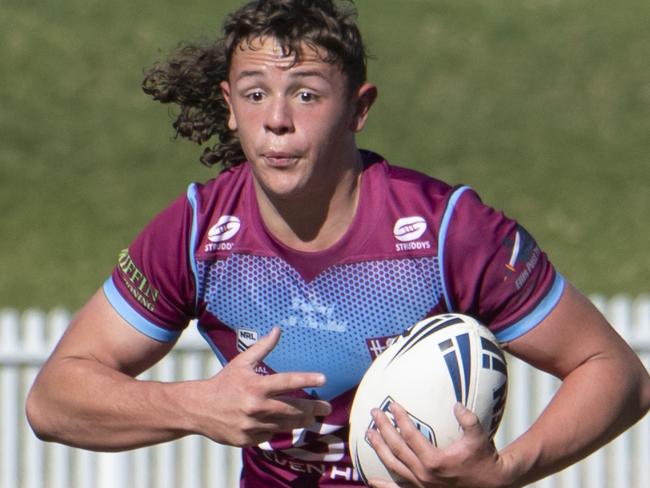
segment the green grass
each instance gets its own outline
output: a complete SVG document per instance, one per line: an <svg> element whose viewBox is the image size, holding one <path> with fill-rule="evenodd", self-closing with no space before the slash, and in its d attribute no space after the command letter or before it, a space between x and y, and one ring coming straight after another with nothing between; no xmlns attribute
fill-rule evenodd
<svg viewBox="0 0 650 488"><path fill-rule="evenodd" d="M616 5L605 2L408 2L415 27L401 24L392 29L390 20L403 17L397 9L384 17L384 28L403 42L374 38L382 58L375 66L375 73L387 73L381 84L391 97L383 107L393 116L375 121L373 142L382 150L451 181L467 182L479 189L484 199L521 220L536 236L558 267L585 291L610 293L623 292L635 294L648 291L650 229L647 224L650 205L650 66L647 62L650 37L647 27L650 11L648 2L628 0ZM418 60L399 54L410 49L418 49ZM380 8L368 25L381 23ZM399 67L402 75L392 76L394 64Z"/></svg>
<svg viewBox="0 0 650 488"><path fill-rule="evenodd" d="M395 163L418 168L447 181L473 185L488 202L520 220L535 235L560 270L586 292L637 294L650 291L650 233L647 214L650 210L650 42L650 3L645 0L556 2L550 0L498 1L359 0L360 22L371 52L370 78L378 84L381 93L359 145L378 150ZM79 307L108 275L119 251L157 211L183 191L188 181L209 179L215 172L199 165L200 147L173 139L168 108L151 102L139 89L143 70L182 40L214 35L224 14L240 1L207 2L64 0L60 2L4 0L0 5L0 206L0 306Z"/></svg>

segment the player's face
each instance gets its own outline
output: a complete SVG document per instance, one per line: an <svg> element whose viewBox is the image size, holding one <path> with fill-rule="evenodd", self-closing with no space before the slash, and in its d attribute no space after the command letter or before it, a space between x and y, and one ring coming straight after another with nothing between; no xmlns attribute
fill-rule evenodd
<svg viewBox="0 0 650 488"><path fill-rule="evenodd" d="M363 128L369 107L374 99L375 87L368 83L351 93L347 78L338 65L324 62L321 53L304 46L300 63L295 64L293 56L285 56L274 38L260 38L250 44L244 43L233 53L228 81L222 83L221 87L230 109L229 129L237 131L244 152L251 164L257 183L268 196L285 199L311 195L316 191L335 184L345 170L359 165L354 134Z"/></svg>

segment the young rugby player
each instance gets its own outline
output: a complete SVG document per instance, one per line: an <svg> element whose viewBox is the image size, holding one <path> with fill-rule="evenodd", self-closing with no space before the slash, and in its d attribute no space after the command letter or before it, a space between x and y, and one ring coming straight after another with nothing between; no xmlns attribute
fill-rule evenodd
<svg viewBox="0 0 650 488"><path fill-rule="evenodd" d="M399 432L382 413L374 413L379 430L370 432L369 439L388 468L415 486L497 487L521 486L568 466L604 444L642 417L650 405L650 377L641 362L595 308L554 268L524 227L482 203L470 187L453 187L423 174L388 164L380 155L356 148L355 135L363 129L378 89L366 80L366 60L352 5L325 0L255 0L227 17L222 38L213 43L186 46L148 72L143 89L161 102L178 104L182 110L174 126L181 136L200 142L218 140L201 158L207 164L224 163L220 175L204 184L195 184L152 221L121 255L111 276L74 319L34 384L26 406L30 423L40 438L95 450L124 450L173 440L195 433L220 443L243 447L242 488L359 486L361 482L352 468L346 444L348 413L355 388L371 361L390 339L425 316L452 311L470 314L489 326L507 351L564 380L549 406L525 434L497 452L472 412L460 407L455 413L465 436L449 449L440 450L425 441L399 407L394 410ZM163 383L133 379L169 352L192 318L225 367L213 377L199 381ZM370 480L377 487L397 486L389 480Z"/></svg>

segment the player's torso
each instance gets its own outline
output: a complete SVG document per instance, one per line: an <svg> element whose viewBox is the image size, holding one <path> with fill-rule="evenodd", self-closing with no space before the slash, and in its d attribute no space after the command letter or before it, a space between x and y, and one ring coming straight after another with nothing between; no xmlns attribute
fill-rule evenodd
<svg viewBox="0 0 650 488"><path fill-rule="evenodd" d="M384 165L376 163L364 173L359 209L351 227L341 240L325 252L307 253L290 250L271 238L261 222L249 180L232 189L239 194L227 199L215 198L211 211L202 215L202 222L198 222L194 248L194 257L201 330L222 360L227 361L278 326L283 330L280 345L267 357L266 366L274 371L321 371L327 375L328 383L314 393L329 400L354 387L369 364L386 345L386 340L402 332L405 328L440 308L443 291L437 253L437 232L445 201L443 194L437 202L428 194L404 196L404 181L393 185ZM414 189L411 182L406 188Z"/></svg>
<svg viewBox="0 0 650 488"><path fill-rule="evenodd" d="M333 248L321 253L303 253L290 250L271 238L261 222L250 180L241 174L226 200L204 190L194 198L197 208L210 208L209 212L198 211L193 255L197 287L200 330L222 362L227 362L278 325L282 330L281 341L260 367L261 374L284 371L319 371L327 376L327 385L303 394L321 397L332 402L335 411L312 431L304 429L264 445L257 452L272 464L291 470L288 458L297 472L311 470L314 476L323 470L342 480L353 479L344 445L349 405L358 382L373 359L404 329L430 314L444 311L443 287L438 256L438 230L450 188L408 172L389 175L390 170L385 164L375 163L365 171L357 214L348 232Z"/></svg>

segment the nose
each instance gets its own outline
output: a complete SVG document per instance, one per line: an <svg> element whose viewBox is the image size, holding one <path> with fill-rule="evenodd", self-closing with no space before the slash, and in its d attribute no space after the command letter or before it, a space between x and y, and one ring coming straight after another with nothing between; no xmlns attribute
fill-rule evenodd
<svg viewBox="0 0 650 488"><path fill-rule="evenodd" d="M294 129L291 108L285 97L275 97L268 106L268 109L265 120L265 129L277 135L280 135L292 132Z"/></svg>

